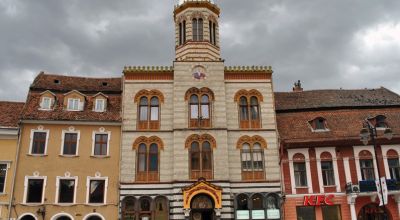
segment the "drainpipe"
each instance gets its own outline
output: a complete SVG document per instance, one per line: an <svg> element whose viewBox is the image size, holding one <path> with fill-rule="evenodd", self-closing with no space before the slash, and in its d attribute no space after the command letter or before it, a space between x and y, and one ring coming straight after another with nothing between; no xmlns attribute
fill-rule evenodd
<svg viewBox="0 0 400 220"><path fill-rule="evenodd" d="M11 213L14 197L15 186L16 174L18 166L18 161L20 149L21 141L21 131L22 124L21 120L18 124L18 140L16 152L16 155L14 163L15 163L13 175L11 188L11 192L9 200L8 211L8 219L11 219Z"/></svg>

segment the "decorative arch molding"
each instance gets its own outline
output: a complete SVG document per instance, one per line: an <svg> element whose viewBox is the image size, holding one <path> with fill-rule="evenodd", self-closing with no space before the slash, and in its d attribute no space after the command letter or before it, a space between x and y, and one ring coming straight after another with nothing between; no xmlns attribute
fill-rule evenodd
<svg viewBox="0 0 400 220"><path fill-rule="evenodd" d="M212 148L216 148L217 146L216 141L214 137L208 134L199 135L197 134L192 134L186 139L185 144L185 148L188 149L190 148L192 142L196 141L201 143L202 142L206 141L210 142Z"/></svg>
<svg viewBox="0 0 400 220"><path fill-rule="evenodd" d="M38 218L32 213L25 213L21 214L21 216L17 219L20 220L24 218L24 217L31 216L32 217L36 220L38 220Z"/></svg>
<svg viewBox="0 0 400 220"><path fill-rule="evenodd" d="M67 213L59 213L55 215L49 220L56 220L60 217L67 217L71 219L72 220L74 220L74 217L71 215Z"/></svg>
<svg viewBox="0 0 400 220"><path fill-rule="evenodd" d="M188 89L185 94L185 101L188 101L190 98L190 96L195 94L201 97L203 95L208 95L210 99L210 100L214 101L215 99L214 92L210 89L206 87L200 88L193 87L189 89Z"/></svg>
<svg viewBox="0 0 400 220"><path fill-rule="evenodd" d="M222 207L222 188L208 182L203 178L201 178L195 183L189 186L182 189L183 193L183 203L184 209L190 209L192 199L196 196L202 194L208 195L214 202L215 209L221 209Z"/></svg>
<svg viewBox="0 0 400 220"><path fill-rule="evenodd" d="M247 99L249 103L252 96L257 97L258 101L263 101L263 97L261 93L257 90L256 89L252 89L248 91L248 90L243 89L238 91L237 91L234 97L234 101L237 102L239 102L240 98L243 96L247 98Z"/></svg>
<svg viewBox="0 0 400 220"><path fill-rule="evenodd" d="M153 143L157 144L159 148L163 150L164 148L164 144L161 138L160 138L156 136L147 137L145 136L141 136L137 138L136 139L133 144L132 149L134 149L136 150L139 145L142 144L142 143L147 145L148 146Z"/></svg>
<svg viewBox="0 0 400 220"><path fill-rule="evenodd" d="M258 135L255 135L251 137L247 135L243 135L245 136L241 136L237 142L237 149L242 149L243 144L247 143L248 144L249 144L251 148L255 143L258 143L262 146L260 147L266 149L267 147L267 143L264 138Z"/></svg>
<svg viewBox="0 0 400 220"><path fill-rule="evenodd" d="M211 15L208 15L207 18L208 21L212 21L213 22L218 26L218 20L215 16Z"/></svg>
<svg viewBox="0 0 400 220"><path fill-rule="evenodd" d="M145 97L146 97L150 100L151 98L155 96L156 97L160 100L161 103L164 103L164 97L163 93L158 90L154 89L153 90L149 90L143 89L136 93L134 100L135 102L136 103L140 101L140 98Z"/></svg>
<svg viewBox="0 0 400 220"><path fill-rule="evenodd" d="M91 217L98 217L102 219L102 220L106 220L101 214L97 213L89 213L91 214L87 214L83 219L84 220L86 220Z"/></svg>

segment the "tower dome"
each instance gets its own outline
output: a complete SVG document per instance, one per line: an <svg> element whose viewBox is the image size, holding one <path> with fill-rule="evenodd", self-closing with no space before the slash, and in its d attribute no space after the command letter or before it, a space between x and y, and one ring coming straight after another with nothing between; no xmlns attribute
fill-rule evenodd
<svg viewBox="0 0 400 220"><path fill-rule="evenodd" d="M174 12L176 53L175 58L178 61L217 61L221 60L220 56L219 37L219 27L218 23L220 12L219 7L210 0L180 0L178 5L175 6Z"/></svg>

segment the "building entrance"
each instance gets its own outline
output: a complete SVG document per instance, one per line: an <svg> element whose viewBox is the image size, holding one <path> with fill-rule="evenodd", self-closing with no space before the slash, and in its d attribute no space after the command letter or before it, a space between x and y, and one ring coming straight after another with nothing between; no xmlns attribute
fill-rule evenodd
<svg viewBox="0 0 400 220"><path fill-rule="evenodd" d="M367 204L369 205L365 205L360 211L358 215L358 220L392 220L391 216L390 218L390 213L386 210L376 204Z"/></svg>
<svg viewBox="0 0 400 220"><path fill-rule="evenodd" d="M198 195L192 199L191 206L191 210L190 219L193 220L215 220L214 204L212 199L207 195L203 194Z"/></svg>

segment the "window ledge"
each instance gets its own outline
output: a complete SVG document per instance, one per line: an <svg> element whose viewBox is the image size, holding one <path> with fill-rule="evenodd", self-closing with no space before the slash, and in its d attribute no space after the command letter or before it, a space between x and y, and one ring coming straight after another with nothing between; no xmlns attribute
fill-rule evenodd
<svg viewBox="0 0 400 220"><path fill-rule="evenodd" d="M306 186L297 186L294 188L299 189L308 189L310 187Z"/></svg>
<svg viewBox="0 0 400 220"><path fill-rule="evenodd" d="M89 157L94 158L102 159L105 158L110 158L110 156L108 155L92 155Z"/></svg>
<svg viewBox="0 0 400 220"><path fill-rule="evenodd" d="M6 193L0 193L0 197L5 196L9 195Z"/></svg>
<svg viewBox="0 0 400 220"><path fill-rule="evenodd" d="M44 111L53 111L53 109L46 109L40 108L37 110Z"/></svg>
<svg viewBox="0 0 400 220"><path fill-rule="evenodd" d="M88 203L85 205L90 206L100 207L103 206L107 206L107 204L105 203L98 204L96 203Z"/></svg>
<svg viewBox="0 0 400 220"><path fill-rule="evenodd" d="M59 154L59 157L71 158L75 158L80 156L78 155L67 155Z"/></svg>
<svg viewBox="0 0 400 220"><path fill-rule="evenodd" d="M328 129L314 129L316 130L312 129L312 132L318 133L329 132L331 131Z"/></svg>
<svg viewBox="0 0 400 220"><path fill-rule="evenodd" d="M325 185L327 186L322 186L325 187L337 187L337 185Z"/></svg>
<svg viewBox="0 0 400 220"><path fill-rule="evenodd" d="M23 203L20 205L26 206L33 207L40 206L41 206L45 203Z"/></svg>
<svg viewBox="0 0 400 220"><path fill-rule="evenodd" d="M75 206L78 204L72 203L56 203L53 205L63 207L68 207Z"/></svg>
<svg viewBox="0 0 400 220"><path fill-rule="evenodd" d="M47 154L27 154L27 156L36 157L46 157L49 155Z"/></svg>

